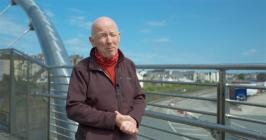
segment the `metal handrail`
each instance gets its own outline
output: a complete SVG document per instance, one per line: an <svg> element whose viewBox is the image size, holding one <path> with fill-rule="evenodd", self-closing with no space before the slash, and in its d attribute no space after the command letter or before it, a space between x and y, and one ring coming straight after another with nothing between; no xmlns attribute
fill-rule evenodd
<svg viewBox="0 0 266 140"><path fill-rule="evenodd" d="M59 114L66 115L68 115L64 112L55 111L54 109L49 111L51 112L49 113Z"/></svg>
<svg viewBox="0 0 266 140"><path fill-rule="evenodd" d="M47 69L50 68L48 66L35 59L20 51L13 48L10 48L6 49L0 49L0 51L5 52L11 54L13 53L18 55L24 58L25 59L30 60L30 61L35 63Z"/></svg>
<svg viewBox="0 0 266 140"><path fill-rule="evenodd" d="M54 103L50 103L51 106L57 106L55 107L65 108L65 105L56 104Z"/></svg>
<svg viewBox="0 0 266 140"><path fill-rule="evenodd" d="M56 69L65 68L72 69L74 67L71 65L61 65L57 66L49 66L49 69Z"/></svg>
<svg viewBox="0 0 266 140"><path fill-rule="evenodd" d="M68 91L59 90L51 89L50 87L50 92L54 92L58 93L62 92L60 93L67 93Z"/></svg>
<svg viewBox="0 0 266 140"><path fill-rule="evenodd" d="M70 85L68 83L56 82L50 82L50 84L57 85Z"/></svg>
<svg viewBox="0 0 266 140"><path fill-rule="evenodd" d="M226 118L227 117L231 119L240 120L245 121L252 122L260 124L262 124L266 125L266 121L259 120L255 119L248 118L239 116L239 115L230 114L226 114Z"/></svg>
<svg viewBox="0 0 266 140"><path fill-rule="evenodd" d="M261 89L266 90L266 86L253 86L242 84L226 84L227 87L239 88L243 88L256 89Z"/></svg>
<svg viewBox="0 0 266 140"><path fill-rule="evenodd" d="M164 96L175 97L184 98L193 99L200 100L213 101L217 101L217 99L216 98L204 97L198 97L186 95L179 94L169 93L165 93L151 92L145 92L145 94L156 95Z"/></svg>
<svg viewBox="0 0 266 140"><path fill-rule="evenodd" d="M208 129L213 130L218 130L229 133L243 136L252 138L256 138L258 140L265 140L266 138L266 134L261 133L257 132L249 131L245 129L241 128L234 128L230 126L220 125L222 124L216 124L204 121L197 120L185 118L173 115L156 112L155 112L147 110L145 111L145 115L150 117L164 120L179 123L186 124Z"/></svg>
<svg viewBox="0 0 266 140"><path fill-rule="evenodd" d="M187 82L173 81L168 81L154 80L139 80L139 82L152 83L159 83L172 84L187 85L203 86L208 86L212 87L217 86L217 84L213 84L201 83L191 82Z"/></svg>
<svg viewBox="0 0 266 140"><path fill-rule="evenodd" d="M264 63L265 64L261 63L263 64L177 64L167 65L169 64L163 65L158 65L154 64L144 65L136 65L136 68L139 69L194 69L217 70L265 70L266 68L266 64Z"/></svg>
<svg viewBox="0 0 266 140"><path fill-rule="evenodd" d="M61 94L62 95L52 94L30 94L33 96L42 96L46 97L57 98L64 99L65 101L66 97L66 94L65 96Z"/></svg>
<svg viewBox="0 0 266 140"><path fill-rule="evenodd" d="M71 76L58 75L54 76L56 75L50 75L50 78L70 78Z"/></svg>
<svg viewBox="0 0 266 140"><path fill-rule="evenodd" d="M264 104L252 103L240 101L228 99L226 99L227 102L232 103L244 105L253 106L266 108L266 104Z"/></svg>
<svg viewBox="0 0 266 140"><path fill-rule="evenodd" d="M156 104L150 103L146 104L148 105L157 107L170 109L175 110L179 110L195 113L208 115L215 116L218 114L212 112L202 111L191 109L184 108L178 107L174 107L163 105Z"/></svg>

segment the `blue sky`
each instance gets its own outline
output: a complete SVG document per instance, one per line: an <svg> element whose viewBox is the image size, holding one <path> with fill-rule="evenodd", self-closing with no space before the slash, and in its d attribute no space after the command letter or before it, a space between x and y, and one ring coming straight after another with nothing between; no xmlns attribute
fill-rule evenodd
<svg viewBox="0 0 266 140"><path fill-rule="evenodd" d="M221 64L244 63L266 63L266 0L126 0L117 0L113 1L107 0L95 1L73 0L56 1L54 0L35 0L39 5L50 18L62 39L69 55L74 54L78 54L84 57L88 55L91 48L87 38L90 34L90 26L94 19L100 16L108 16L114 19L117 23L120 29L121 35L121 50L137 64ZM26 29L29 21L27 16L19 6L12 6L4 15L0 16L0 48L4 48ZM41 51L34 31L27 34L17 43L13 47L29 54L35 54ZM0 5L0 12L9 4L10 0L1 0Z"/></svg>

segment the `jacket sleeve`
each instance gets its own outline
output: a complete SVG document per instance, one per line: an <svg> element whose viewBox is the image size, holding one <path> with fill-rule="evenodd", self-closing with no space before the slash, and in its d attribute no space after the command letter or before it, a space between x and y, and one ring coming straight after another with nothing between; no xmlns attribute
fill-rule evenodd
<svg viewBox="0 0 266 140"><path fill-rule="evenodd" d="M136 69L134 63L132 63L133 67L132 65L134 71L135 87L135 93L133 105L133 109L129 112L129 115L134 118L137 122L137 123L138 128L141 122L141 119L144 113L146 105L145 100L145 96L141 89L138 78L136 74Z"/></svg>
<svg viewBox="0 0 266 140"><path fill-rule="evenodd" d="M86 96L88 80L86 81L85 77L87 76L88 79L88 75L85 74L85 72L81 72L81 68L75 67L74 68L71 75L66 104L66 111L68 118L79 123L83 125L90 126L98 128L113 129L115 128L115 113L113 112L107 112L98 110L86 104Z"/></svg>

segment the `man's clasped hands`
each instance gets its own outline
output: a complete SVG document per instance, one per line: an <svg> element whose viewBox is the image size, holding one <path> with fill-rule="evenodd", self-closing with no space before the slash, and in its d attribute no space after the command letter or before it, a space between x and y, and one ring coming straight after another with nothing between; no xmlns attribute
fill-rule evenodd
<svg viewBox="0 0 266 140"><path fill-rule="evenodd" d="M135 119L128 115L124 115L120 113L117 111L115 111L116 115L116 116L115 120L116 124L121 131L128 134L133 135L137 133L138 132L137 123Z"/></svg>

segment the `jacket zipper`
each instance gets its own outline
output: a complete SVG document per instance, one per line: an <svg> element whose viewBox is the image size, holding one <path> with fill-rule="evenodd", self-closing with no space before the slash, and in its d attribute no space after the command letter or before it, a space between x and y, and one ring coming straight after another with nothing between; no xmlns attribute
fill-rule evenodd
<svg viewBox="0 0 266 140"><path fill-rule="evenodd" d="M116 91L116 95L118 104L118 110L121 114L121 110L122 98L120 91L120 87L119 82L120 80L118 74L119 76L119 68L117 63L116 68L116 83L115 87Z"/></svg>
<svg viewBox="0 0 266 140"><path fill-rule="evenodd" d="M116 96L118 104L118 110L120 113L121 109L121 96L119 86L117 83L115 86L116 94Z"/></svg>
<svg viewBox="0 0 266 140"><path fill-rule="evenodd" d="M122 101L119 87L119 84L116 84L115 87L116 94L116 98L118 103L118 112L120 112L121 108L121 101ZM110 81L112 83L111 79L105 71L101 69L98 70L104 73L104 74ZM117 81L118 83L118 80Z"/></svg>

